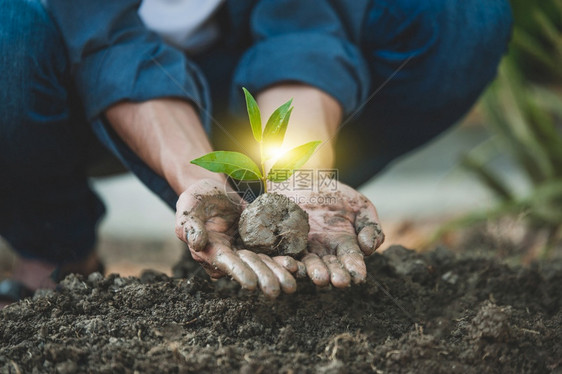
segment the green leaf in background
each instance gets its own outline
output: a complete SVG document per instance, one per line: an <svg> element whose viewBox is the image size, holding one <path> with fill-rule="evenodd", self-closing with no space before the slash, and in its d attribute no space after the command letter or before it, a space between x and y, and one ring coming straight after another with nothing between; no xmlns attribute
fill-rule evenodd
<svg viewBox="0 0 562 374"><path fill-rule="evenodd" d="M491 128L498 133L503 143L535 185L539 184L544 180L554 175L553 166L539 141L537 140L533 125L528 121L528 99L521 76L514 68L512 61L506 59L500 67L498 78L489 90L485 93L483 104L489 119L488 123Z"/></svg>
<svg viewBox="0 0 562 374"><path fill-rule="evenodd" d="M562 69L560 65L549 51L540 45L540 41L521 28L515 27L513 31L512 43L514 47L518 49L519 52L523 54L536 63L540 65L553 75L557 77L562 77Z"/></svg>
<svg viewBox="0 0 562 374"><path fill-rule="evenodd" d="M246 103L248 115L254 137L258 142L262 142L262 129L261 116L259 108L255 100L246 88L242 88L244 92L245 96Z"/></svg>
<svg viewBox="0 0 562 374"><path fill-rule="evenodd" d="M505 216L524 217L530 229L526 235L526 241L533 236L545 244L541 254L545 257L552 248L557 248L562 239L562 135L561 131L562 117L562 93L560 89L562 80L562 0L531 1L527 0L510 0L514 17L513 35L508 54L500 66L498 77L485 94L481 104L487 119L487 124L493 135L485 148L479 146L478 152L472 151L463 161L463 166L476 174L484 185L499 197L499 204L492 209L472 216L481 221L496 221ZM505 175L489 164L494 158L506 154L523 178L529 189L524 195L510 175ZM490 144L496 148L492 155ZM470 225L471 221L465 220L466 225Z"/></svg>
<svg viewBox="0 0 562 374"><path fill-rule="evenodd" d="M322 141L311 141L300 146L293 148L283 155L280 159L275 162L267 176L268 179L274 182L281 182L289 178L295 170L303 166L308 160L321 142Z"/></svg>
<svg viewBox="0 0 562 374"><path fill-rule="evenodd" d="M553 179L536 188L530 200L530 202L532 209L532 213L541 219L551 224L558 225L562 222L562 180L558 179Z"/></svg>
<svg viewBox="0 0 562 374"><path fill-rule="evenodd" d="M560 62L562 58L562 0L543 0L539 1L519 0L511 0L512 13L514 17L512 40L509 51L509 55L515 58L518 66L524 74L526 79L538 82L554 81L558 83L562 82L562 66Z"/></svg>
<svg viewBox="0 0 562 374"><path fill-rule="evenodd" d="M558 29L556 25L551 18L548 17L546 13L537 9L534 13L533 16L542 32L541 33L545 38L551 45L553 50L552 52L558 53L558 57L562 56L562 33Z"/></svg>
<svg viewBox="0 0 562 374"><path fill-rule="evenodd" d="M496 175L493 171L488 168L484 162L471 155L466 155L461 161L463 166L477 175L485 185L501 199L504 201L510 201L514 200L513 196L510 190L503 180Z"/></svg>
<svg viewBox="0 0 562 374"><path fill-rule="evenodd" d="M287 102L275 110L268 120L263 134L264 145L268 148L276 148L281 146L287 127L290 115L292 111L291 105L292 99Z"/></svg>
<svg viewBox="0 0 562 374"><path fill-rule="evenodd" d="M247 156L239 152L225 151L215 151L193 160L190 162L208 170L219 173L224 173L237 180L258 180L263 178L258 166Z"/></svg>

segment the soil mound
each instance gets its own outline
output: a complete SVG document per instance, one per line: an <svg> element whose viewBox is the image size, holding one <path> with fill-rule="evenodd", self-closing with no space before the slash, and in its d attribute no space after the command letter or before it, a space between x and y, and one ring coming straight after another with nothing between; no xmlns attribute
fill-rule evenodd
<svg viewBox="0 0 562 374"><path fill-rule="evenodd" d="M267 193L261 195L242 212L239 223L239 233L245 248L258 253L263 253L271 256L286 255L299 258L306 249L308 240L309 226L307 213L287 197L276 193Z"/></svg>

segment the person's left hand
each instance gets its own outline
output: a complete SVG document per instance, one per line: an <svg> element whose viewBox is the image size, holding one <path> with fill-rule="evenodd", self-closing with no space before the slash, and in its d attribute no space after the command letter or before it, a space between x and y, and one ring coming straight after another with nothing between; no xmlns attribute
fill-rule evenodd
<svg viewBox="0 0 562 374"><path fill-rule="evenodd" d="M178 238L186 243L194 260L201 264L211 278L218 278L228 275L238 282L242 287L251 290L258 286L267 297L274 298L279 296L280 292L289 293L295 292L297 285L294 277L304 273L304 266L288 256L277 256L272 258L263 254L258 254L234 246L234 240L238 233L238 222L240 214L246 203L233 191L229 190L226 184L213 180L206 179L193 184L184 192L180 196L177 203L176 218L176 234ZM227 198L227 189L230 193Z"/></svg>
<svg viewBox="0 0 562 374"><path fill-rule="evenodd" d="M272 189L273 191L286 195L308 213L310 226L308 252L301 260L306 267L307 274L316 285L323 286L332 285L339 288L347 287L352 283L363 283L366 279L367 273L364 257L372 254L384 241L384 237L374 205L364 196L352 188L338 181L335 189L321 188L319 192Z"/></svg>

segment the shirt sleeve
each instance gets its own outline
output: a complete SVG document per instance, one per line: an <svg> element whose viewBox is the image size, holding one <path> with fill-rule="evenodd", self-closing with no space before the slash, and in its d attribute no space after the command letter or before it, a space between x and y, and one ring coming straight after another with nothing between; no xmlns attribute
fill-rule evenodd
<svg viewBox="0 0 562 374"><path fill-rule="evenodd" d="M201 74L182 52L164 43L160 38L145 27L137 13L140 0L47 0L46 5L56 22L60 30L68 51L72 74L78 92L82 100L87 117L91 121L100 116L105 109L117 102L125 100L142 101L160 97L177 97L191 101L200 108L208 106L205 80Z"/></svg>
<svg viewBox="0 0 562 374"><path fill-rule="evenodd" d="M233 92L233 102L236 106L241 100L240 87L244 86L252 92L257 92L273 84L284 81L297 81L319 88L333 97L342 105L345 115L348 115L358 108L367 97L370 84L370 72L358 46L354 44L346 34L345 25L329 0L304 1L300 0L264 0L257 2L250 17L250 28L254 44L243 55L235 72Z"/></svg>

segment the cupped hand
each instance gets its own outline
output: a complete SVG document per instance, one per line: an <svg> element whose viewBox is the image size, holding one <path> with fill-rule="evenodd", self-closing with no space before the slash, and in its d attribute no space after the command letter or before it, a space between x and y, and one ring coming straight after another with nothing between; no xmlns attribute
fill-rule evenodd
<svg viewBox="0 0 562 374"><path fill-rule="evenodd" d="M281 292L292 293L296 291L296 282L292 274L304 271L294 259L285 256L272 258L262 254L257 254L247 250L235 250L234 241L238 232L238 223L240 215L246 203L233 192L226 194L225 184L214 180L206 179L192 185L180 195L176 207L176 234L179 239L187 243L192 256L206 271L213 278L219 278L228 275L238 282L244 289L255 290L258 285L265 295L272 298L277 297Z"/></svg>
<svg viewBox="0 0 562 374"><path fill-rule="evenodd" d="M308 275L317 286L326 286L330 284L339 288L347 287L352 283L363 283L366 279L367 273L364 257L372 254L384 241L384 237L374 205L364 196L352 188L338 181L336 186L321 187L318 191L298 191L294 190L274 191L284 194L290 198L308 213L310 226L308 252L302 259Z"/></svg>

